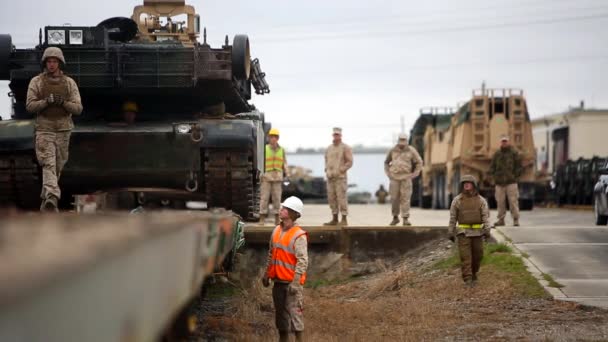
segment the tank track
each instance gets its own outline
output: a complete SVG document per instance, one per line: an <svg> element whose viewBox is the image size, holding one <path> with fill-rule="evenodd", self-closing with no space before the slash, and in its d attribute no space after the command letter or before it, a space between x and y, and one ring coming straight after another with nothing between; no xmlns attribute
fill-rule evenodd
<svg viewBox="0 0 608 342"><path fill-rule="evenodd" d="M41 175L39 167L33 155L28 153L19 154L0 155L0 207L15 207L26 210L38 209L40 202L41 180Z"/></svg>
<svg viewBox="0 0 608 342"><path fill-rule="evenodd" d="M203 164L204 190L209 208L218 207L225 208L233 211L239 215L245 220L250 221L256 221L259 217L259 184L256 180L256 172L254 165L253 156L251 152L217 150L204 150L202 157Z"/></svg>

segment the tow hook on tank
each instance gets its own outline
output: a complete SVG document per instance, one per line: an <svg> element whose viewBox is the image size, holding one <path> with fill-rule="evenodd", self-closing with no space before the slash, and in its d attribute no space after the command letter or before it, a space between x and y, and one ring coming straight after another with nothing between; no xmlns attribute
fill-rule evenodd
<svg viewBox="0 0 608 342"><path fill-rule="evenodd" d="M196 175L196 173L192 171L190 171L189 178L186 182L185 185L185 189L190 192L194 192L198 190L198 181Z"/></svg>
<svg viewBox="0 0 608 342"><path fill-rule="evenodd" d="M191 140L196 143L202 141L203 137L202 131L201 128L198 123L191 125Z"/></svg>

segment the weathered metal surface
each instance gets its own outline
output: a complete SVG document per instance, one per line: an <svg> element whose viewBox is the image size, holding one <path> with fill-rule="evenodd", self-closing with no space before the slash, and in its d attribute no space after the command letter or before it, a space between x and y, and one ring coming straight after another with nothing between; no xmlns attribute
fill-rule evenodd
<svg viewBox="0 0 608 342"><path fill-rule="evenodd" d="M108 214L104 215L90 215L24 216L0 222L0 280L0 341L155 341L182 307L198 294L203 281L229 254L238 237L235 233L238 229L236 218L229 212L206 213L172 211L137 215Z"/></svg>

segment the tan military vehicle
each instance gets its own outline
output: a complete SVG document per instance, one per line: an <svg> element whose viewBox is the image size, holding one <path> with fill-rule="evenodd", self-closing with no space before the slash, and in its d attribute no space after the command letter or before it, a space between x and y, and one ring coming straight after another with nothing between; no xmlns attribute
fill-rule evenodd
<svg viewBox="0 0 608 342"><path fill-rule="evenodd" d="M499 148L500 136L508 135L512 144L522 155L524 170L519 182L520 200L520 208L524 210L532 209L534 198L534 168L535 152L530 121L525 98L522 90L512 89L487 89L473 90L472 99L461 106L455 114L435 115L426 126L423 137L423 152L424 165L420 182L422 186L420 202L422 207L448 208L452 198L458 194L459 180L462 174L473 174L479 181L481 194L489 200L491 206L495 206L493 181L488 173L492 156Z"/></svg>

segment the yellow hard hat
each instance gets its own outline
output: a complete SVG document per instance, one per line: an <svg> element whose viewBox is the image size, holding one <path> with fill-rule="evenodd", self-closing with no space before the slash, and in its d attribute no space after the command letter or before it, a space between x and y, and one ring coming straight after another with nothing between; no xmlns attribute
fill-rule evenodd
<svg viewBox="0 0 608 342"><path fill-rule="evenodd" d="M280 134L278 129L277 128L273 128L269 131L268 135L274 135L279 136Z"/></svg>
<svg viewBox="0 0 608 342"><path fill-rule="evenodd" d="M132 101L128 101L124 103L122 107L123 112L138 112L138 107L136 103Z"/></svg>

